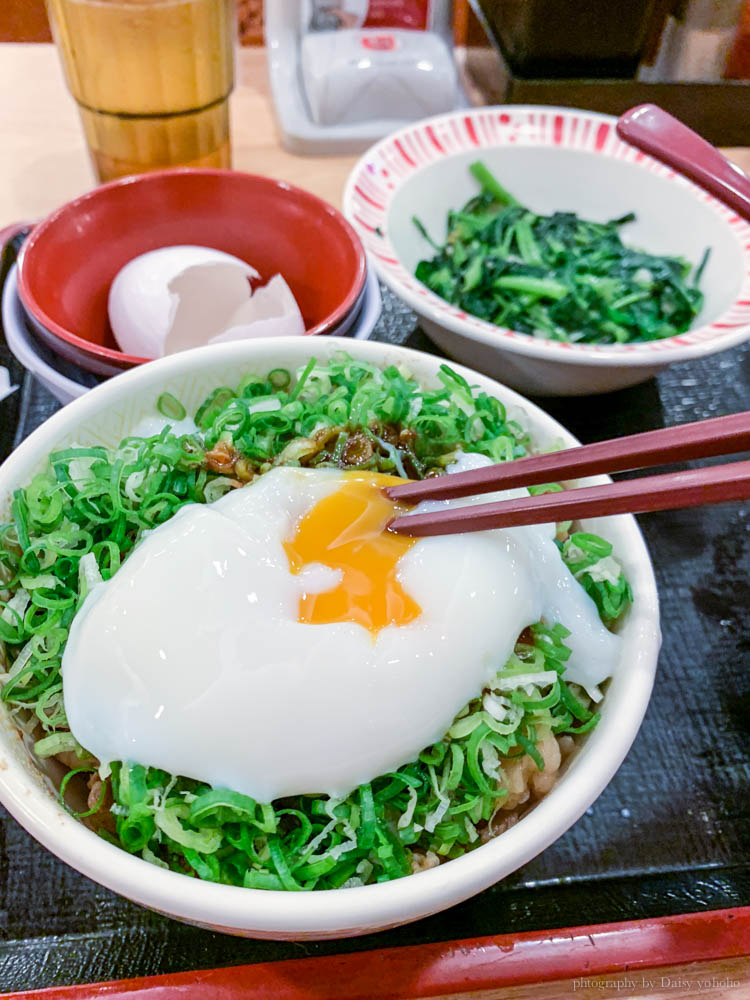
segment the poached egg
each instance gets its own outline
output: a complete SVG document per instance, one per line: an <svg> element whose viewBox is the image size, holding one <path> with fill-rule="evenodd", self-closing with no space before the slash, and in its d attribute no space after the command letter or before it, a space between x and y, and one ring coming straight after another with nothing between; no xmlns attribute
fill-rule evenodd
<svg viewBox="0 0 750 1000"><path fill-rule="evenodd" d="M63 659L65 709L73 735L104 764L129 760L241 792L263 803L297 793L345 795L357 786L417 758L423 748L441 739L459 712L507 661L523 628L541 619L563 622L571 631L567 678L592 687L614 672L621 641L602 625L593 602L566 568L554 543L554 525L418 539L387 533L386 524L402 510L382 493L382 487L397 481L383 475L327 469L277 468L209 505L190 505L143 538L115 576L93 588L73 622ZM453 471L490 461L474 455L463 457Z"/></svg>

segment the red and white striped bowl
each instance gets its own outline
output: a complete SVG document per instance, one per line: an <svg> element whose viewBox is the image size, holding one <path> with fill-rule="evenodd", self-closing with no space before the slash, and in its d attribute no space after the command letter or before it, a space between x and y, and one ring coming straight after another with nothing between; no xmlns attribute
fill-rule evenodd
<svg viewBox="0 0 750 1000"><path fill-rule="evenodd" d="M573 395L608 391L639 383L670 364L722 351L750 338L750 225L700 187L617 138L613 117L583 111L536 106L502 106L460 111L415 123L384 139L363 155L350 176L344 198L344 212L363 240L381 279L419 314L423 328L449 354L524 392L545 395ZM706 301L694 327L678 337L640 344L612 345L574 345L551 341L495 326L464 312L433 294L413 276L418 261L433 254L411 220L416 215L436 240L443 240L448 210L459 208L477 189L467 167L478 158L484 161L507 189L536 212L574 211L589 219L604 221L634 211L638 219L623 230L624 241L647 251L685 257L696 265L707 246L712 250L701 285Z"/></svg>

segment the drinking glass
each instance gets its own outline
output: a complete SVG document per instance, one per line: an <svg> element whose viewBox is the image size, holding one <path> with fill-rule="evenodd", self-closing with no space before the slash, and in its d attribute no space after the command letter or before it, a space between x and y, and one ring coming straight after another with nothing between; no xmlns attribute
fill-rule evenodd
<svg viewBox="0 0 750 1000"><path fill-rule="evenodd" d="M60 54L68 86L77 103L94 168L100 181L175 165L229 167L231 163L228 99L234 84L234 54L236 19L234 0L47 0L52 30Z"/></svg>

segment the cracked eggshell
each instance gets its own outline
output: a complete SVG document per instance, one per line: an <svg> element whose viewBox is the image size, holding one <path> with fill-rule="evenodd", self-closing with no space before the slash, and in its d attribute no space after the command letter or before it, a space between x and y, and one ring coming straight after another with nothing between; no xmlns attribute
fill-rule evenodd
<svg viewBox="0 0 750 1000"><path fill-rule="evenodd" d="M121 350L130 355L151 359L205 343L230 325L235 312L250 296L249 278L259 278L258 271L237 257L208 247L186 245L161 248L135 257L117 274L110 288L108 303L109 320L115 338Z"/></svg>
<svg viewBox="0 0 750 1000"><path fill-rule="evenodd" d="M302 335L305 331L305 324L295 298L283 277L277 273L266 285L255 290L251 298L240 306L233 315L230 326L223 332L213 337L210 342L217 343L247 339L253 337L285 336Z"/></svg>

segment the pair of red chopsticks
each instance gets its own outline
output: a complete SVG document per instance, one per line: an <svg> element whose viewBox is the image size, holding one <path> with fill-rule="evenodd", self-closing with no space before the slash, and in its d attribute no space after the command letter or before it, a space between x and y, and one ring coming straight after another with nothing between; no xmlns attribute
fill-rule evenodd
<svg viewBox="0 0 750 1000"><path fill-rule="evenodd" d="M640 469L681 461L735 454L750 449L750 411L662 429L455 474L391 487L385 490L391 499L416 503L423 500L452 499L517 487L543 484L592 475ZM389 523L390 530L414 536L431 536L627 513L636 513L750 499L750 459L688 471L670 473L480 505L401 516Z"/></svg>

